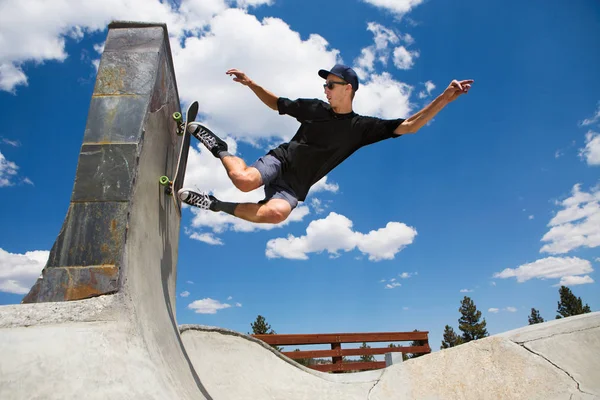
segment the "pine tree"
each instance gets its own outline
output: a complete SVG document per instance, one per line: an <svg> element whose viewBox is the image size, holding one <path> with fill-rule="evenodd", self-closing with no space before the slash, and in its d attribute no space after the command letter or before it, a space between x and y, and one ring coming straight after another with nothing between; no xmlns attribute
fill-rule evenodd
<svg viewBox="0 0 600 400"><path fill-rule="evenodd" d="M253 334L274 334L276 333L266 321L264 317L258 314L257 318L254 323L251 323L252 333Z"/></svg>
<svg viewBox="0 0 600 400"><path fill-rule="evenodd" d="M559 319L563 317L567 317L591 312L589 305L583 305L581 298L574 295L569 288L565 286L561 286L559 290L560 300L558 303L558 306L556 319Z"/></svg>
<svg viewBox="0 0 600 400"><path fill-rule="evenodd" d="M264 317L260 315L258 315L254 323L251 323L252 333L253 335L262 334L277 334L266 321ZM270 346L279 351L282 351L282 348L275 345Z"/></svg>
<svg viewBox="0 0 600 400"><path fill-rule="evenodd" d="M467 296L465 296L462 301L459 310L462 315L459 320L459 328L462 332L462 341L464 343L483 338L488 336L488 333L486 329L486 323L485 318L480 323L481 313L477 309L473 301Z"/></svg>
<svg viewBox="0 0 600 400"><path fill-rule="evenodd" d="M412 354L408 354L407 358L410 359L417 358L426 354L422 353L410 353ZM416 347L424 345L425 343L424 341L420 341L416 340L417 341L412 341L410 345L412 347ZM414 332L415 332L419 331L415 329Z"/></svg>
<svg viewBox="0 0 600 400"><path fill-rule="evenodd" d="M462 338L456 334L452 327L448 325L446 325L444 330L442 344L440 348L441 349L445 349L457 346L461 344L462 344Z"/></svg>
<svg viewBox="0 0 600 400"><path fill-rule="evenodd" d="M373 362L375 361L375 357L372 355L361 355L359 359L360 362ZM367 342L363 342L363 343L360 347L360 349L367 349L372 348L365 343Z"/></svg>
<svg viewBox="0 0 600 400"><path fill-rule="evenodd" d="M539 323L543 323L544 321L539 312L539 311L532 307L530 316L528 318L529 325L531 325Z"/></svg>

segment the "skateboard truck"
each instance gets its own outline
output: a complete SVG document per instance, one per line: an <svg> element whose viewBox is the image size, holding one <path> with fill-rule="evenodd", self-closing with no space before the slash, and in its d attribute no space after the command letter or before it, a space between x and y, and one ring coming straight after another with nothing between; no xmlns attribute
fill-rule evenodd
<svg viewBox="0 0 600 400"><path fill-rule="evenodd" d="M176 121L177 125L177 135L181 137L184 133L185 126L185 122L183 121L182 114L179 112L174 112L172 116L175 121Z"/></svg>

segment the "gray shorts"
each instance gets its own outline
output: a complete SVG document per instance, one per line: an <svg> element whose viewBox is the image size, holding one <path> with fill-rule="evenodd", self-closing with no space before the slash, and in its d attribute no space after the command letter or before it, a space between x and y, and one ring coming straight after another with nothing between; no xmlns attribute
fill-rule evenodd
<svg viewBox="0 0 600 400"><path fill-rule="evenodd" d="M281 173L281 162L275 157L270 154L267 154L256 161L252 166L258 170L261 176L264 185L265 197L259 204L263 204L273 198L277 198L285 200L291 205L292 210L297 206L298 202L297 196L291 187L282 179Z"/></svg>

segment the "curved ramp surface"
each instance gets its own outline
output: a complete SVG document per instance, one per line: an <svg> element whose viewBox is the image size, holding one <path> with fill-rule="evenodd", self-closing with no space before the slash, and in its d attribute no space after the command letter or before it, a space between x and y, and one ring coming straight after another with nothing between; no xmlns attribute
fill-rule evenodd
<svg viewBox="0 0 600 400"><path fill-rule="evenodd" d="M158 184L158 177L174 171L181 138L173 131L172 114L180 109L166 26L152 24L112 23L101 62L80 158L71 205L44 274L27 297L27 304L0 307L0 400L43 399L208 399L295 400L299 399L368 400L423 399L600 399L600 312L540 324L435 353L381 370L364 373L332 375L310 370L277 353L263 343L242 334L216 328L190 326L178 327L175 313L177 261L180 227L180 209Z"/></svg>
<svg viewBox="0 0 600 400"><path fill-rule="evenodd" d="M600 399L600 313L593 313L535 325L472 342L453 348L437 352L377 371L353 374L325 374L306 368L273 350L270 346L249 336L213 327L186 325L180 327L182 339L194 367L206 388L214 399L351 399L374 400L410 399Z"/></svg>

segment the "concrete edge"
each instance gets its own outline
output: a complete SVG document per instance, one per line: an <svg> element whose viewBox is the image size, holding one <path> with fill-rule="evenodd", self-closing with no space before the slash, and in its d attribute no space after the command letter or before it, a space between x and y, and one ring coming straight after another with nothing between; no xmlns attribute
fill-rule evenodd
<svg viewBox="0 0 600 400"><path fill-rule="evenodd" d="M331 382L340 383L376 383L384 373L385 369L346 374L337 374L337 375L325 373L308 368L300 364L288 357L273 349L271 346L260 340L248 335L224 328L211 326L183 324L179 326L181 336L188 331L195 331L215 333L237 337L259 345L287 363L305 372L317 377Z"/></svg>
<svg viewBox="0 0 600 400"><path fill-rule="evenodd" d="M108 30L113 29L141 28L155 27L159 27L163 29L164 35L164 41L166 48L166 54L168 54L168 60L174 84L175 93L178 100L180 99L176 77L174 63L172 55L172 50L170 44L170 39L166 23L152 22L126 21L114 20L108 24Z"/></svg>
<svg viewBox="0 0 600 400"><path fill-rule="evenodd" d="M124 303L121 295L115 294L113 295L106 295L80 300L64 302L48 302L23 304L0 306L0 329L6 329L78 322L119 321Z"/></svg>
<svg viewBox="0 0 600 400"><path fill-rule="evenodd" d="M530 341L539 340L559 335L600 327L600 312L593 312L570 317L547 321L543 323L531 325L495 335L494 336L502 337L512 341L518 344L522 344Z"/></svg>

